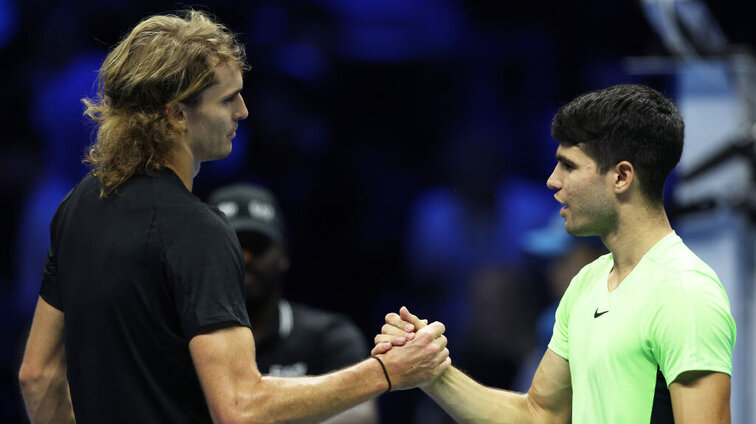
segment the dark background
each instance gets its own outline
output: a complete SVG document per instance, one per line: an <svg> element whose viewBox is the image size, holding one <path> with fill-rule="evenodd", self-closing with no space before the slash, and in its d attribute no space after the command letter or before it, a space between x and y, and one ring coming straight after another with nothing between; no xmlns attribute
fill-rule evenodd
<svg viewBox="0 0 756 424"><path fill-rule="evenodd" d="M647 22L637 1L507 2L447 0L295 1L214 1L198 4L151 1L38 1L0 0L0 104L4 124L0 146L0 294L0 421L24 422L16 377L46 249L47 224L59 200L87 170L80 161L93 129L81 116L80 98L90 94L99 64L109 48L144 16L190 7L211 11L244 40L253 70L246 75L243 94L250 112L227 160L205 165L195 180L195 194L203 199L216 187L240 180L265 184L279 196L288 222L292 267L285 286L288 298L348 314L363 330L368 343L379 329L385 313L405 304L429 318L450 320L451 334L464 335L474 323L469 277L483 266L472 257L493 245L502 254L485 259L528 282L525 295L533 316L550 302L538 257L522 253L521 235L545 225L557 209L545 186L556 146L549 134L549 122L558 107L584 91L627 82L646 83L675 97L669 77L632 77L625 72L623 58L668 54ZM741 10L743 2L726 1L707 4L731 43L750 46L756 39L751 18ZM383 422L410 422L421 395L416 391L381 397ZM417 237L435 235L449 257L443 261L460 265L452 272L439 265ZM529 204L548 205L523 222L510 209ZM437 218L462 204L477 212L466 218ZM454 230L466 236L470 225L482 234L472 241L455 239ZM494 292L512 298L522 287ZM475 377L498 373L495 364ZM447 309L449 298L458 303Z"/></svg>

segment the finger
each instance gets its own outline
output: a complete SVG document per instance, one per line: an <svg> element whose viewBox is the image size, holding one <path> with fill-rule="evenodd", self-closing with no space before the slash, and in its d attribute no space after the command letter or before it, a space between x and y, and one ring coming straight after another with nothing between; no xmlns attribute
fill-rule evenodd
<svg viewBox="0 0 756 424"><path fill-rule="evenodd" d="M428 325L428 320L422 320L413 314L403 305L400 309L400 318L409 323L413 324L418 330L423 328Z"/></svg>
<svg viewBox="0 0 756 424"><path fill-rule="evenodd" d="M435 343L437 347L438 345L439 350L446 348L448 342L447 338L443 335L441 335L435 340L434 341L434 345Z"/></svg>
<svg viewBox="0 0 756 424"><path fill-rule="evenodd" d="M385 335L389 335L395 337L403 337L409 340L414 339L415 335L413 332L406 332L392 325L388 324L384 324L381 329L381 333Z"/></svg>
<svg viewBox="0 0 756 424"><path fill-rule="evenodd" d="M374 355L382 354L387 352L392 348L392 344L389 342L386 342L378 344L372 349L371 354L371 356L376 356Z"/></svg>
<svg viewBox="0 0 756 424"><path fill-rule="evenodd" d="M400 346L404 345L408 341L406 337L397 337L383 334L375 335L374 342L376 345L382 343L390 343L394 346Z"/></svg>
<svg viewBox="0 0 756 424"><path fill-rule="evenodd" d="M426 334L430 335L433 340L437 339L440 336L445 332L445 325L437 321L430 324L422 329L418 333L418 338L422 334Z"/></svg>
<svg viewBox="0 0 756 424"><path fill-rule="evenodd" d="M398 314L392 312L392 313L387 314L385 318L386 324L393 326L400 330L404 331L409 332L415 331L416 327L412 323L411 321L407 321L402 319Z"/></svg>
<svg viewBox="0 0 756 424"><path fill-rule="evenodd" d="M452 361L450 357L446 357L446 358L439 366L439 374L451 367L452 363Z"/></svg>
<svg viewBox="0 0 756 424"><path fill-rule="evenodd" d="M388 324L384 324L381 328L381 333L387 335L395 336L396 337L403 336L406 332L402 329L396 327L396 326L386 323Z"/></svg>
<svg viewBox="0 0 756 424"><path fill-rule="evenodd" d="M437 365L440 365L446 361L450 356L448 349L443 349L436 353L433 357L433 363Z"/></svg>

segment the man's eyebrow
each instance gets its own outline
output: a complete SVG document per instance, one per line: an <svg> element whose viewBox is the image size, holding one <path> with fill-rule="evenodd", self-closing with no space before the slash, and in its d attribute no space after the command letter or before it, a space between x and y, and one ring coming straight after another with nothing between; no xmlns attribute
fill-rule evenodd
<svg viewBox="0 0 756 424"><path fill-rule="evenodd" d="M243 87L240 88L234 91L223 97L224 99L233 98L243 90Z"/></svg>
<svg viewBox="0 0 756 424"><path fill-rule="evenodd" d="M556 156L557 161L564 163L568 165L574 165L574 162L567 158L567 157L560 153L557 153Z"/></svg>

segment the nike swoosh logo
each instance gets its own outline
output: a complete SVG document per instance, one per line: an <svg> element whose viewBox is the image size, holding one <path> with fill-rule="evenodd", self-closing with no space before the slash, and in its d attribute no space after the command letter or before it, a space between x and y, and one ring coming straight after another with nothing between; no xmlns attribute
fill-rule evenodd
<svg viewBox="0 0 756 424"><path fill-rule="evenodd" d="M607 310L607 311L598 312L598 308L597 308L594 314L594 318L597 318L610 311Z"/></svg>

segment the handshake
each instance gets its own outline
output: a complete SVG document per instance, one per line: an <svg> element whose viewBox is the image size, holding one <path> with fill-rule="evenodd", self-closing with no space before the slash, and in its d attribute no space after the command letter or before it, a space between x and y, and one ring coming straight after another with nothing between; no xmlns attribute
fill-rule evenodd
<svg viewBox="0 0 756 424"><path fill-rule="evenodd" d="M399 314L393 312L386 315L386 323L382 328L382 332L374 337L375 346L371 352L371 356L377 358L383 367L389 386L389 390L400 390L426 386L447 370L451 365L451 359L447 347L447 338L443 335L446 326L439 322L428 324L428 320L422 320L410 313L406 307L401 307Z"/></svg>

